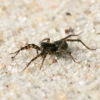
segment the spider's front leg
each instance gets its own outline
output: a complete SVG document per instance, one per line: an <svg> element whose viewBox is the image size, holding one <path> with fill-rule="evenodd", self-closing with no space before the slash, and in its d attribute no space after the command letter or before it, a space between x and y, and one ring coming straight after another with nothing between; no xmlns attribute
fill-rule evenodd
<svg viewBox="0 0 100 100"><path fill-rule="evenodd" d="M36 46L38 45L33 44L29 44L23 47L20 47L22 48L18 50L15 52L10 54L15 54L15 56L11 57L14 59L18 54L21 50L30 49L28 48L33 48L37 50L37 54L38 54L38 50L40 50L40 47Z"/></svg>
<svg viewBox="0 0 100 100"><path fill-rule="evenodd" d="M50 41L50 38L46 38L41 41L42 42L46 40L49 44Z"/></svg>
<svg viewBox="0 0 100 100"><path fill-rule="evenodd" d="M71 52L67 52L67 54L71 57L74 62L78 63L79 62L75 60L75 59L71 54Z"/></svg>
<svg viewBox="0 0 100 100"><path fill-rule="evenodd" d="M65 40L71 37L76 36L78 36L83 32L79 33L78 35L72 34L74 35L69 35L66 37L61 39L61 40Z"/></svg>
<svg viewBox="0 0 100 100"><path fill-rule="evenodd" d="M44 54L45 55L42 55L43 60L42 61L42 65L41 63L40 70L42 68L44 61L47 55L48 54Z"/></svg>
<svg viewBox="0 0 100 100"><path fill-rule="evenodd" d="M68 54L76 64L77 63L79 62L75 60L75 59L71 54L71 52L64 50L58 50L57 53L63 52Z"/></svg>

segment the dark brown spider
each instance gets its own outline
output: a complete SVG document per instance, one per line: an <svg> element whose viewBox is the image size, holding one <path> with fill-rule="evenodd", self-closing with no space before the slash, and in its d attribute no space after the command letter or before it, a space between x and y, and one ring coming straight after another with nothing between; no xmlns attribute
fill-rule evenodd
<svg viewBox="0 0 100 100"><path fill-rule="evenodd" d="M29 44L23 47L17 51L15 52L10 54L14 54L15 53L15 56L11 58L15 58L15 57L21 50L30 49L28 48L33 48L37 50L37 56L32 59L23 70L24 70L30 65L32 61L36 60L38 57L42 56L43 60L42 61L42 65L41 63L40 70L42 68L43 64L44 61L48 53L49 55L52 54L57 54L62 52L66 52L73 60L75 63L76 61L72 55L70 54L72 53L67 51L68 47L67 41L70 42L79 42L83 44L87 49L91 50L95 50L96 49L92 49L87 46L86 47L86 43L85 45L80 39L70 39L68 38L75 36L79 36L77 35L70 35L66 37L59 40L55 41L52 43L50 43L50 38L46 38L41 41L41 46L40 47L34 44ZM39 55L38 52L38 51L40 51ZM47 42L42 42L45 41Z"/></svg>

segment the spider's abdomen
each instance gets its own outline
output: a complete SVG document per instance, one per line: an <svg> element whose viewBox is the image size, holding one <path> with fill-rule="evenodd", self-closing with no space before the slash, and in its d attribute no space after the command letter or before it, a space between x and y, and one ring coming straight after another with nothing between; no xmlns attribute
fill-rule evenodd
<svg viewBox="0 0 100 100"><path fill-rule="evenodd" d="M57 50L58 48L54 45L56 44L46 42L42 42L41 45L41 51L43 52L44 51L46 53L55 53Z"/></svg>

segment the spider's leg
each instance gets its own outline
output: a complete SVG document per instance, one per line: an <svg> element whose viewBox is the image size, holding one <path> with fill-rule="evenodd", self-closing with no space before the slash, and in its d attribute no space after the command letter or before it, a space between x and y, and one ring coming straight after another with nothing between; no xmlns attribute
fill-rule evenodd
<svg viewBox="0 0 100 100"><path fill-rule="evenodd" d="M72 58L74 62L78 63L75 59L71 54L71 52L67 52L68 55Z"/></svg>
<svg viewBox="0 0 100 100"><path fill-rule="evenodd" d="M39 54L35 57L32 59L31 60L23 70L24 71L31 63L32 62L40 56L41 56L42 53Z"/></svg>
<svg viewBox="0 0 100 100"><path fill-rule="evenodd" d="M68 35L67 37L60 39L63 40L64 40L70 37L77 36L78 36L82 33L82 32L77 35Z"/></svg>
<svg viewBox="0 0 100 100"><path fill-rule="evenodd" d="M87 49L92 50L97 50L95 49L89 48L88 46L79 39L68 39L65 41L74 42L79 42L83 44Z"/></svg>
<svg viewBox="0 0 100 100"><path fill-rule="evenodd" d="M23 50L31 48L33 48L37 50L37 54L38 54L38 50L40 50L40 47L36 46L38 45L33 44L29 44L23 47L20 47L22 48L18 50L15 52L10 54L14 54L16 55L11 58L15 58L20 51Z"/></svg>
<svg viewBox="0 0 100 100"><path fill-rule="evenodd" d="M16 55L12 57L12 59L16 58L14 57L17 56L20 51L20 50L17 51L13 53L9 53L12 54L16 53L14 54Z"/></svg>
<svg viewBox="0 0 100 100"><path fill-rule="evenodd" d="M46 38L41 41L42 42L46 40L49 44L50 41L50 38Z"/></svg>
<svg viewBox="0 0 100 100"><path fill-rule="evenodd" d="M42 64L41 63L40 70L42 67L47 54L43 56L41 57L43 57Z"/></svg>

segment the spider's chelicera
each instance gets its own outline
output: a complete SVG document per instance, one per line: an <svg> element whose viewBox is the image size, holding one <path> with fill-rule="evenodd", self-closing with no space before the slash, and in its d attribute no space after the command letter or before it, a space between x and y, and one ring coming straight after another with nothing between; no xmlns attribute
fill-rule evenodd
<svg viewBox="0 0 100 100"><path fill-rule="evenodd" d="M52 43L50 43L50 38L46 38L41 41L41 46L40 47L34 44L29 44L25 46L20 48L20 49L13 53L10 54L14 54L15 52L15 56L11 57L14 58L15 58L15 57L21 50L30 49L28 48L33 48L37 50L37 55L37 56L32 59L23 70L25 70L31 63L32 62L37 59L37 58L41 56L43 58L42 63L40 67L40 70L42 68L43 64L43 63L45 59L48 54L58 54L64 52L68 54L73 60L75 63L76 61L72 55L71 56L71 52L68 52L67 48L68 50L68 46L67 41L70 42L79 42L83 44L86 48L91 50L95 50L96 49L92 49L85 45L87 44L83 43L80 39L70 39L70 37L77 36L79 35L70 35L66 37L59 40L55 41ZM39 50L40 52L39 54L38 52Z"/></svg>

